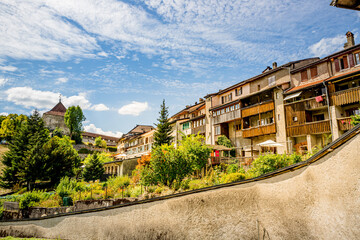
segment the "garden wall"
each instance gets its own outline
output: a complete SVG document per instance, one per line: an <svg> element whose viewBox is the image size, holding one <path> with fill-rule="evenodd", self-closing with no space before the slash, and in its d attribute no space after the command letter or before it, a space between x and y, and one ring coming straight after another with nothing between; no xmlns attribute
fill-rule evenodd
<svg viewBox="0 0 360 240"><path fill-rule="evenodd" d="M0 223L0 234L7 234L48 238L77 239L360 239L360 136L358 135L310 166L264 180L161 201L103 211L36 221L14 222Z"/></svg>

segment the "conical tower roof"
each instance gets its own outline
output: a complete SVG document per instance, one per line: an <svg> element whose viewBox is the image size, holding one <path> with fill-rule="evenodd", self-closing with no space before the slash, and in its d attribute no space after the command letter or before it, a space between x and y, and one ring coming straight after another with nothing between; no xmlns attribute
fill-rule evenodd
<svg viewBox="0 0 360 240"><path fill-rule="evenodd" d="M65 114L67 109L66 108L61 102L60 100L59 103L54 106L51 110L43 114L56 115L64 116Z"/></svg>

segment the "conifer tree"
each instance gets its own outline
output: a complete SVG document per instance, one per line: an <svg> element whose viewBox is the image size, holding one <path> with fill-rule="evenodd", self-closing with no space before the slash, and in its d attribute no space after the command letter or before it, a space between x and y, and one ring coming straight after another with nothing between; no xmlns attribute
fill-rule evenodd
<svg viewBox="0 0 360 240"><path fill-rule="evenodd" d="M83 174L83 176L86 182L87 181L101 179L101 178L104 173L104 168L102 162L101 162L97 153L96 153L92 155L90 160L88 164L85 167Z"/></svg>
<svg viewBox="0 0 360 240"><path fill-rule="evenodd" d="M160 146L164 144L170 144L173 137L171 135L172 131L172 127L168 119L168 107L166 107L165 103L165 99L164 99L162 104L160 107L160 111L159 113L160 115L158 119L158 124L156 124L157 128L156 132L154 134L154 147Z"/></svg>
<svg viewBox="0 0 360 240"><path fill-rule="evenodd" d="M45 128L44 123L38 112L35 110L28 120L22 124L22 125L16 132L13 139L10 143L8 152L3 157L3 163L5 167L3 170L3 175L1 178L1 184L5 187L11 187L17 183L21 184L26 183L29 191L31 188L31 183L33 183L37 180L43 178L44 172L44 155L43 146L49 139L49 131Z"/></svg>

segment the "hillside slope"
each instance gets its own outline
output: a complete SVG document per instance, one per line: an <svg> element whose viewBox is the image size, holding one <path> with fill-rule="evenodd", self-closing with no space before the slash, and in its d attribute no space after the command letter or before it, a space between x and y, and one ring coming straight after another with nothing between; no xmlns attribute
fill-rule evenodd
<svg viewBox="0 0 360 240"><path fill-rule="evenodd" d="M5 234L51 238L80 239L251 239L360 239L360 134L353 138L314 164L304 168L269 179L263 181L235 186L163 201L92 213L35 221L7 223L0 223L0 233Z"/></svg>

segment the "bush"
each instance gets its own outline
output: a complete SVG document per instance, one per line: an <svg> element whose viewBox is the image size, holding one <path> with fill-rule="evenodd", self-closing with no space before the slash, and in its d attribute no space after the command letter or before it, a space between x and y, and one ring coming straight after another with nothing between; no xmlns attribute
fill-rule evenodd
<svg viewBox="0 0 360 240"><path fill-rule="evenodd" d="M226 173L236 173L239 169L239 165L237 164L232 164L228 165L226 169Z"/></svg>
<svg viewBox="0 0 360 240"><path fill-rule="evenodd" d="M19 208L22 209L27 209L31 207L37 206L40 202L41 200L45 200L48 198L48 194L45 193L40 191L34 191L30 192L27 192L21 196L19 203Z"/></svg>
<svg viewBox="0 0 360 240"><path fill-rule="evenodd" d="M79 149L78 153L81 154L91 154L94 152L90 150L85 148L80 148L82 149Z"/></svg>
<svg viewBox="0 0 360 240"><path fill-rule="evenodd" d="M245 174L243 173L236 172L234 173L227 174L222 176L221 181L223 183L229 183L238 181L246 179L245 178Z"/></svg>
<svg viewBox="0 0 360 240"><path fill-rule="evenodd" d="M197 180L191 180L189 183L189 189L192 190L197 189L204 188L208 186L204 181L205 180L199 179L195 179Z"/></svg>
<svg viewBox="0 0 360 240"><path fill-rule="evenodd" d="M108 187L114 191L114 192L118 190L119 189L127 188L130 184L130 178L127 176L117 176L115 177L110 177L107 182L108 183Z"/></svg>
<svg viewBox="0 0 360 240"><path fill-rule="evenodd" d="M117 147L108 146L107 149L111 152L117 152Z"/></svg>
<svg viewBox="0 0 360 240"><path fill-rule="evenodd" d="M70 179L69 177L65 177L61 179L59 184L56 189L56 192L61 198L70 196L72 194L79 191L84 191L85 189L84 183L78 182L74 179Z"/></svg>

